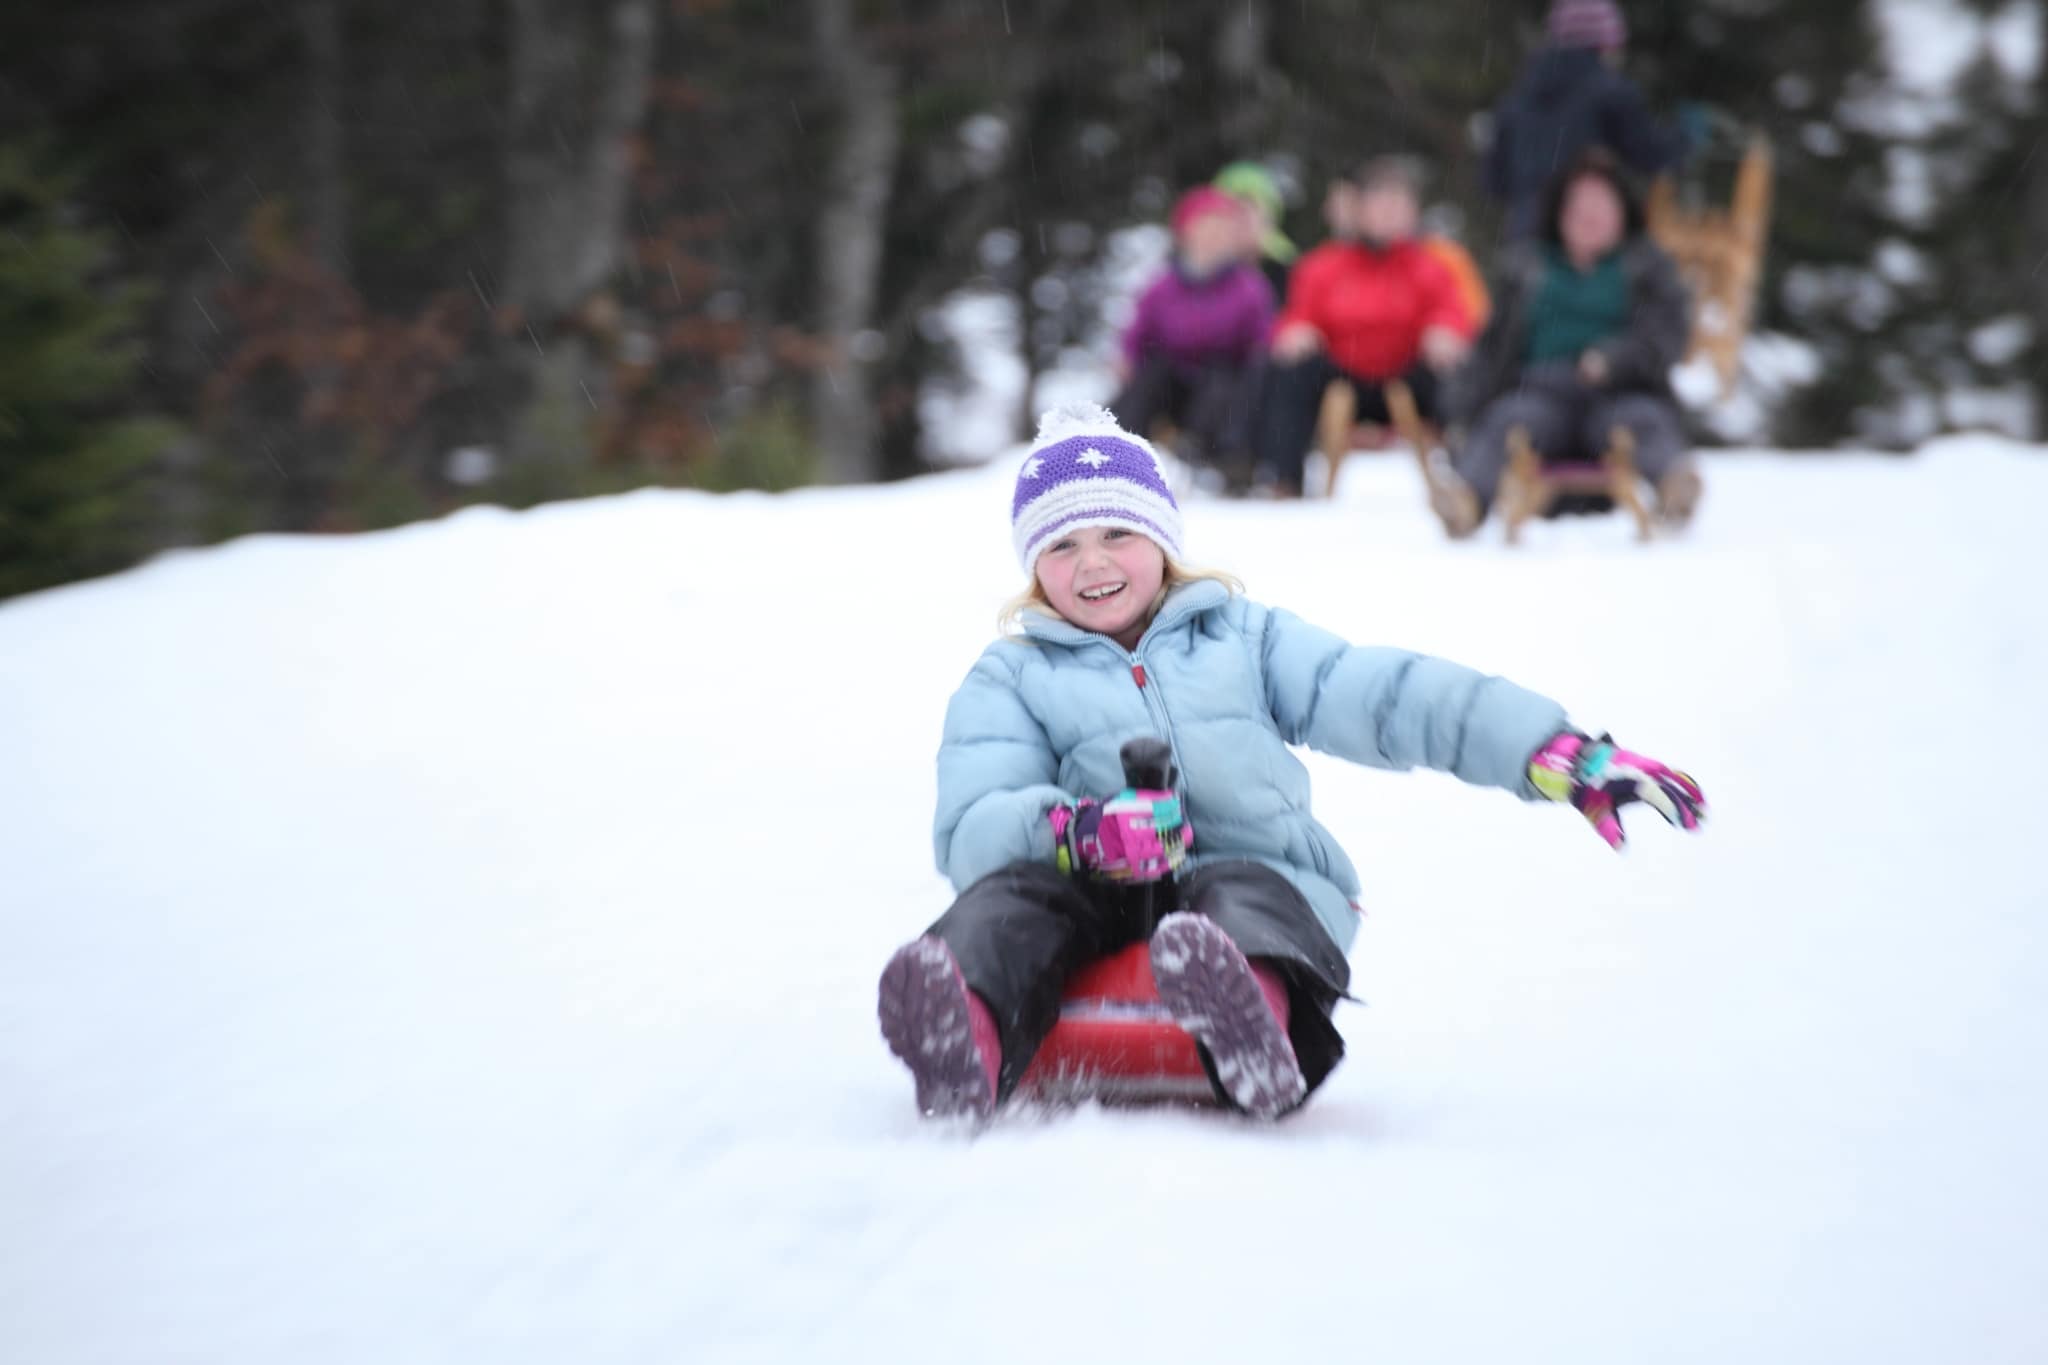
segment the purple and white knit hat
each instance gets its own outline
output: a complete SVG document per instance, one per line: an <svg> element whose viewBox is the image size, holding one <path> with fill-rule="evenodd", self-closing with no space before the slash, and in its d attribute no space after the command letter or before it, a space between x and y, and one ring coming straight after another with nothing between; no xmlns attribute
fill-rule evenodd
<svg viewBox="0 0 2048 1365"><path fill-rule="evenodd" d="M1614 0L1555 0L1546 19L1547 36L1554 45L1566 48L1583 47L1603 50L1616 49L1625 45L1627 36L1626 22Z"/></svg>
<svg viewBox="0 0 2048 1365"><path fill-rule="evenodd" d="M1159 456L1148 442L1121 429L1110 411L1093 404L1077 404L1043 413L1037 436L1018 474L1012 505L1013 544L1026 575L1033 575L1038 554L1063 532L1086 527L1121 526L1145 535L1174 560L1182 557L1182 517Z"/></svg>

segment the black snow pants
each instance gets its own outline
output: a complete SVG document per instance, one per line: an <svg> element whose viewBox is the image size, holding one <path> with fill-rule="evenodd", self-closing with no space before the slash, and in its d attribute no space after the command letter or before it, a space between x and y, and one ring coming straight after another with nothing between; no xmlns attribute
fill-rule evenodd
<svg viewBox="0 0 2048 1365"><path fill-rule="evenodd" d="M1164 355L1149 354L1110 404L1121 427L1144 436L1162 415L1174 421L1192 441L1195 450L1183 454L1227 472L1250 467L1253 425L1262 382L1263 363L1257 362L1239 365L1217 362L1191 372L1179 369Z"/></svg>
<svg viewBox="0 0 2048 1365"><path fill-rule="evenodd" d="M1044 863L1014 863L970 885L927 932L945 942L959 963L966 982L987 1004L998 1026L1002 1050L999 1099L1010 1095L1056 1022L1066 981L1078 968L1143 938L1158 918L1178 910L1202 914L1216 922L1252 962L1269 967L1285 982L1289 995L1289 1037L1311 1092L1329 1075L1343 1055L1343 1041L1328 1016L1349 985L1349 964L1298 890L1281 875L1257 861L1229 860L1205 864L1177 882L1134 887L1075 879Z"/></svg>
<svg viewBox="0 0 2048 1365"><path fill-rule="evenodd" d="M1340 369L1324 354L1319 352L1294 363L1269 365L1260 404L1256 451L1263 471L1291 492L1300 492L1310 443L1315 434L1325 390L1332 381L1342 380L1351 384L1357 397L1356 420L1384 424L1393 421L1383 393L1388 379L1368 379ZM1420 416L1431 423L1441 419L1439 382L1434 372L1418 360L1401 379L1409 386Z"/></svg>

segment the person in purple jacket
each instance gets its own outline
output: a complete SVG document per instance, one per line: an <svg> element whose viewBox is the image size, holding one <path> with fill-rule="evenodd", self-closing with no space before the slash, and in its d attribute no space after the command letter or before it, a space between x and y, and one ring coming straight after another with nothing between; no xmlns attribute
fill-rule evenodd
<svg viewBox="0 0 2048 1365"><path fill-rule="evenodd" d="M1251 438L1274 302L1270 284L1249 260L1257 228L1243 202L1207 185L1183 194L1171 216L1176 249L1169 267L1143 291L1121 343L1120 390L1110 407L1124 429L1145 434L1163 416L1183 432L1182 453L1191 459L1219 467L1229 487L1248 486L1252 467Z"/></svg>

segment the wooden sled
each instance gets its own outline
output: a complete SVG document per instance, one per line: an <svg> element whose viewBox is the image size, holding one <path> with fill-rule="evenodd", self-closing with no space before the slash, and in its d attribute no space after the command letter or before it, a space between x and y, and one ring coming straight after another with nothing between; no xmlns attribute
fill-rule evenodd
<svg viewBox="0 0 2048 1365"><path fill-rule="evenodd" d="M1704 354L1717 371L1724 399L1732 394L1739 372L1741 347L1751 324L1769 224L1773 182L1773 153L1768 139L1752 133L1739 160L1728 208L1681 206L1673 177L1661 175L1652 187L1645 206L1648 232L1673 259L1692 293L1695 305L1693 333L1687 359Z"/></svg>
<svg viewBox="0 0 2048 1365"><path fill-rule="evenodd" d="M1334 497L1339 467L1352 450L1390 450L1397 444L1408 444L1426 472L1428 452L1439 443L1440 432L1421 417L1409 386L1399 379L1387 381L1381 389L1392 420L1390 424L1357 422L1357 394L1351 382L1336 379L1324 390L1317 426L1317 445L1326 462L1325 497Z"/></svg>
<svg viewBox="0 0 2048 1365"><path fill-rule="evenodd" d="M1510 430L1507 440L1509 461L1497 496L1508 544L1519 544L1521 527L1532 518L1546 516L1564 499L1590 501L1592 511L1603 503L1628 510L1636 523L1638 541L1648 541L1651 536L1651 515L1641 496L1639 474L1634 461L1634 437L1628 429L1618 425L1611 429L1608 449L1598 461L1565 461L1546 465L1533 446L1527 429L1519 424Z"/></svg>

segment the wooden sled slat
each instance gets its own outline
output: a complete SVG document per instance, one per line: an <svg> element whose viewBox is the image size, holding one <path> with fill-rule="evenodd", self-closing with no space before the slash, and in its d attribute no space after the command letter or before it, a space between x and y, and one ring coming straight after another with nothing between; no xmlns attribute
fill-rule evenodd
<svg viewBox="0 0 2048 1365"><path fill-rule="evenodd" d="M1391 425L1357 422L1357 394L1350 381L1332 380L1324 391L1317 424L1317 445L1326 462L1325 497L1334 497L1339 469L1347 455L1358 449L1383 450L1405 443L1425 467L1428 453L1440 439L1434 427L1422 418L1409 386L1399 379L1384 383L1382 393L1391 418Z"/></svg>
<svg viewBox="0 0 2048 1365"><path fill-rule="evenodd" d="M1668 174L1655 181L1645 206L1648 229L1655 240L1673 258L1695 299L1693 330L1687 358L1705 354L1717 373L1723 398L1732 395L1740 369L1740 350L1752 323L1756 293L1761 278L1772 200L1773 154L1769 140L1753 134L1740 159L1728 208L1690 208L1679 205L1676 184Z"/></svg>
<svg viewBox="0 0 2048 1365"><path fill-rule="evenodd" d="M1651 539L1651 515L1641 496L1633 433L1619 424L1610 430L1609 446L1598 462L1567 462L1546 466L1532 443L1527 428L1518 424L1510 430L1507 440L1509 460L1498 498L1508 544L1520 544L1521 529L1528 521L1546 514L1561 496L1570 493L1587 493L1604 496L1634 517L1639 542Z"/></svg>

